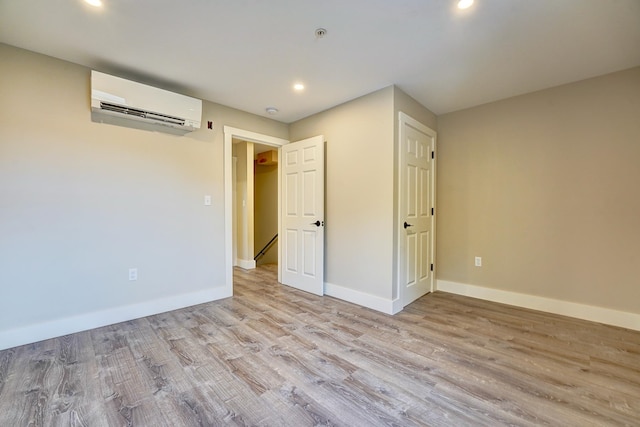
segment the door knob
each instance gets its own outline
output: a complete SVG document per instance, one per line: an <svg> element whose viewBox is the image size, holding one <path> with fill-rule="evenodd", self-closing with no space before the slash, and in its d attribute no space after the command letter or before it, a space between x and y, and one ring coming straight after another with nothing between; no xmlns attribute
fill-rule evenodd
<svg viewBox="0 0 640 427"><path fill-rule="evenodd" d="M405 220L404 225L404 229L408 229L406 228L411 227L413 226L412 224L408 224Z"/></svg>
<svg viewBox="0 0 640 427"><path fill-rule="evenodd" d="M322 221L322 222L318 220L312 223L310 224L312 225L316 225L314 226L321 227L319 226L324 225L324 221Z"/></svg>

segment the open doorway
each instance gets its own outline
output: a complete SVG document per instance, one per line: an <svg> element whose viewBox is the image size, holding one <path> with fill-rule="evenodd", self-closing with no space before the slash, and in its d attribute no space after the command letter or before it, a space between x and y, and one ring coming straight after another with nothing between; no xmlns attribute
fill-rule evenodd
<svg viewBox="0 0 640 427"><path fill-rule="evenodd" d="M278 156L277 147L270 145L252 142L237 138L233 138L232 154L233 158L233 201L233 253L234 265L246 269L252 269L259 265L270 264L278 264Z"/></svg>
<svg viewBox="0 0 640 427"><path fill-rule="evenodd" d="M234 270L234 249L236 245L234 232L242 225L236 223L236 207L248 204L254 199L248 196L239 200L237 187L234 192L234 174L237 175L237 168L233 166L233 141L250 143L245 161L248 170L252 170L253 160L255 144L271 146L278 149L279 171L278 175L277 207L278 229L280 233L286 227L286 238L278 236L283 244L278 244L277 282L320 295L324 293L324 139L322 135L291 143L286 140L230 127L224 125L225 227L225 259L226 267L225 276L229 294L233 296ZM247 233L247 247L253 246L253 230ZM252 228L253 221L246 219L247 229ZM254 212L253 208L246 207L247 216ZM253 181L249 176L247 186L253 186ZM286 200L287 214L282 210ZM288 271L285 281L284 270Z"/></svg>
<svg viewBox="0 0 640 427"><path fill-rule="evenodd" d="M242 237L247 244L242 256L246 267L250 268L255 267L255 251L254 221L252 217L256 215L253 206L245 206L246 220L242 225L237 217L244 218L238 210L238 206L242 207L244 201L244 205L254 205L254 184L253 173L246 180L247 194L244 200L239 196L240 192L237 183L240 161L238 157L234 158L234 143L246 144L245 149L250 152L245 155L244 165L246 165L245 176L249 176L247 171L253 172L253 164L256 144L260 147L258 151L262 150L262 146L266 146L276 150L290 142L283 139L228 126L224 126L224 142L225 218L225 243L226 285L230 295L233 294L233 268L240 263L238 256L240 243L237 239L238 235L237 231L246 225L247 232ZM274 196L278 210L276 217L280 228L279 217L278 195L280 186L278 181L278 190ZM280 272L278 268L278 281L280 278Z"/></svg>

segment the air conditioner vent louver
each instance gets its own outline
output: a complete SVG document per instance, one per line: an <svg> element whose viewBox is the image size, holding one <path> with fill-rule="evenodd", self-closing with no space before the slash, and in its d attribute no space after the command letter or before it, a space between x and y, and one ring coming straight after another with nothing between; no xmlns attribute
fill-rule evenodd
<svg viewBox="0 0 640 427"><path fill-rule="evenodd" d="M181 126L185 126L185 120L180 118L151 112L132 108L115 104L103 102L100 102L101 109L131 116L134 116L151 120L168 123Z"/></svg>
<svg viewBox="0 0 640 427"><path fill-rule="evenodd" d="M202 116L202 101L198 99L135 82L95 71L91 71L91 119L95 122L112 124L140 129L172 133L182 135L200 128Z"/></svg>

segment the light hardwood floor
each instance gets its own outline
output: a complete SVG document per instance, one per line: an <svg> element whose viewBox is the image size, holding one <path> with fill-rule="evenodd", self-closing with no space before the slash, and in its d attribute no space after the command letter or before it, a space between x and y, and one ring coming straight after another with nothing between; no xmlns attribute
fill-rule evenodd
<svg viewBox="0 0 640 427"><path fill-rule="evenodd" d="M395 316L388 316L328 297L317 297L276 284L274 265L248 272L235 270L235 297L11 349L0 351L0 426L197 426L220 425L305 426L319 425L378 426L440 425L445 426L552 425L557 426L640 425L640 333L628 330L442 293L425 296Z"/></svg>

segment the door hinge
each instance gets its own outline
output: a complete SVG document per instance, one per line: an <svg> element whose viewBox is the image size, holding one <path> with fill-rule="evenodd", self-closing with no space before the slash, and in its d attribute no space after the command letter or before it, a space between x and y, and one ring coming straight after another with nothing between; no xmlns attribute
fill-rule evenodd
<svg viewBox="0 0 640 427"><path fill-rule="evenodd" d="M431 208L431 214L433 217L434 213L434 208Z"/></svg>
<svg viewBox="0 0 640 427"><path fill-rule="evenodd" d="M430 266L430 270L433 271L434 267L434 266L432 263Z"/></svg>
<svg viewBox="0 0 640 427"><path fill-rule="evenodd" d="M435 157L435 153L433 150L431 153L431 158L434 159Z"/></svg>

